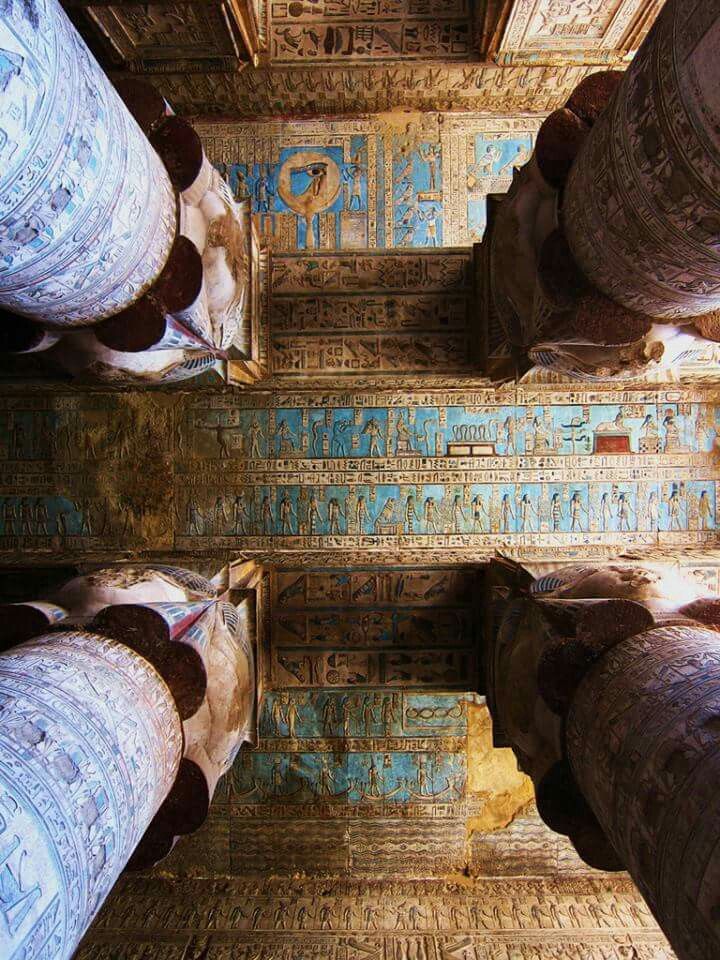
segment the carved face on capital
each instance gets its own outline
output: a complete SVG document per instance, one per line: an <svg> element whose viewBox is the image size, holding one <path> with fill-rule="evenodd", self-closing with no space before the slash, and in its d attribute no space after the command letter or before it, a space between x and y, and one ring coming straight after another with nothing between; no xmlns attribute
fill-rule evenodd
<svg viewBox="0 0 720 960"><path fill-rule="evenodd" d="M210 582L192 572L173 567L130 565L106 568L74 578L53 594L52 600L68 611L72 617L91 617L107 606L116 604L139 603L184 602L203 596L212 596L215 591Z"/></svg>
<svg viewBox="0 0 720 960"><path fill-rule="evenodd" d="M562 599L620 598L627 599L670 610L691 602L704 594L702 588L694 579L675 567L659 563L636 564L630 563L611 563L594 565L571 565L561 568L536 580L530 589L534 595Z"/></svg>
<svg viewBox="0 0 720 960"><path fill-rule="evenodd" d="M538 664L548 641L546 629L534 607L524 602L519 602L507 611L500 629L496 651L495 676L504 678L502 684L496 688L496 701L499 715L509 740L524 759L522 769L537 782L546 770L562 757L562 722L559 716L551 711L541 696L537 684Z"/></svg>

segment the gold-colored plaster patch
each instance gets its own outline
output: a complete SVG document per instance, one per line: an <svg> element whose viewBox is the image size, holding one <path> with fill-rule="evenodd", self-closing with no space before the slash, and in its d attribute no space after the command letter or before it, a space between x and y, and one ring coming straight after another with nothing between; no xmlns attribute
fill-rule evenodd
<svg viewBox="0 0 720 960"><path fill-rule="evenodd" d="M468 820L468 838L476 831L489 832L505 828L534 797L532 781L519 770L512 750L494 748L492 742L492 724L488 708L485 703L466 702L468 727L467 748L467 787L468 797L473 799L480 812Z"/></svg>

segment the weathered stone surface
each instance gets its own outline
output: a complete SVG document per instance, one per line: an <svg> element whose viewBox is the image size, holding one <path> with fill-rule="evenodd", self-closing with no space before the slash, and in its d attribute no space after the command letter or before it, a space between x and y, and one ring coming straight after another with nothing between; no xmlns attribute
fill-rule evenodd
<svg viewBox="0 0 720 960"><path fill-rule="evenodd" d="M487 832L504 828L513 820L520 810L524 809L533 796L532 781L518 770L516 760L511 750L494 749L492 741L492 725L490 715L486 705L468 703L468 793L481 810L468 820L468 829L471 833L476 831Z"/></svg>

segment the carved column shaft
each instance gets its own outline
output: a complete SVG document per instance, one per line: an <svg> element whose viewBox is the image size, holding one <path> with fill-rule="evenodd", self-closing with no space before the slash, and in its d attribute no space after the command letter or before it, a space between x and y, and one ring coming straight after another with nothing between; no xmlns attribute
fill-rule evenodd
<svg viewBox="0 0 720 960"><path fill-rule="evenodd" d="M89 630L125 645L153 664L171 691L182 725L182 759L171 789L129 861L128 868L147 869L168 855L179 838L197 830L205 821L217 783L228 770L243 743L256 741L256 687L253 625L256 615L253 591L241 598L235 590L220 597L214 584L193 572L163 565L129 566L98 570L72 580L52 597L58 606L27 604L0 606L0 619L18 638L44 617L46 624L62 613L89 622Z"/></svg>
<svg viewBox="0 0 720 960"><path fill-rule="evenodd" d="M539 131L532 160L520 172L504 200L490 207L484 260L492 298L484 321L501 324L519 374L536 365L589 381L633 378L670 369L684 377L717 378L720 336L720 92L720 11L715 0L669 0L627 72L612 71L590 74L577 86L565 105L546 118Z"/></svg>
<svg viewBox="0 0 720 960"><path fill-rule="evenodd" d="M124 645L93 633L71 630L43 635L0 655L0 914L0 956L63 960L71 956L83 934L136 847L175 781L182 753L182 726L171 692L156 670L144 659Z"/></svg>
<svg viewBox="0 0 720 960"><path fill-rule="evenodd" d="M159 275L169 255L176 231L176 201L165 167L55 0L39 4L8 0L0 18L0 304L12 311L57 327L82 326L122 310L139 298Z"/></svg>
<svg viewBox="0 0 720 960"><path fill-rule="evenodd" d="M564 195L564 229L575 258L594 286L621 305L650 317L677 318L701 315L720 308L720 49L720 11L716 0L670 0L632 63L611 105L592 127L572 167Z"/></svg>
<svg viewBox="0 0 720 960"><path fill-rule="evenodd" d="M150 867L170 852L178 838L201 827L220 776L227 772L243 742L255 740L256 701L252 622L257 613L249 593L238 606L218 597L215 585L191 571L162 566L99 569L68 582L51 601L1 605L0 670L0 958L68 960L122 869ZM60 629L68 616L84 628Z"/></svg>
<svg viewBox="0 0 720 960"><path fill-rule="evenodd" d="M579 788L623 863L628 869L680 957L689 960L713 960L720 955L720 659L720 636L698 627L666 626L629 638L610 651L586 675L575 694L568 718L566 739L568 758Z"/></svg>
<svg viewBox="0 0 720 960"><path fill-rule="evenodd" d="M720 598L704 596L701 586L671 567L625 564L569 566L535 580L519 566L503 560L492 562L486 579L490 590L486 628L488 693L497 746L512 746L523 770L533 778L539 813L550 828L568 836L587 864L606 870L628 869L681 960L715 960L720 954L720 636L716 629L720 619Z"/></svg>
<svg viewBox="0 0 720 960"><path fill-rule="evenodd" d="M227 184L206 158L198 134L178 116L152 86L130 79L117 86L127 108L55 0L40 4L23 0L2 0L0 28L0 352L20 353L49 351L44 360L48 366L98 380L174 381L198 375L230 352L245 367L243 382L252 382L264 374L259 365L257 274L258 244L251 227L249 204L237 204Z"/></svg>

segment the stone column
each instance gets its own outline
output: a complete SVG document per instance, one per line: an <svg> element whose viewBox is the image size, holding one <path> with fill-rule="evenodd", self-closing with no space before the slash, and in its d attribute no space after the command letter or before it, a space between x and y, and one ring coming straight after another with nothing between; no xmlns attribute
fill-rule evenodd
<svg viewBox="0 0 720 960"><path fill-rule="evenodd" d="M44 367L104 381L168 382L195 376L229 357L242 365L242 382L253 382L265 374L260 363L258 241L251 224L249 204L238 204L226 183L205 155L199 136L150 85L130 79L113 88L60 7L58 0L0 0L0 353L44 353Z"/></svg>
<svg viewBox="0 0 720 960"><path fill-rule="evenodd" d="M91 632L69 630L46 634L0 655L0 915L0 955L9 958L29 957L62 960L70 956L175 782L182 754L182 724L169 688L149 662L124 645Z"/></svg>
<svg viewBox="0 0 720 960"><path fill-rule="evenodd" d="M681 960L715 960L720 954L720 635L697 626L661 626L628 639L606 654L584 677L574 696L567 720L566 750L575 781L621 861L633 877Z"/></svg>
<svg viewBox="0 0 720 960"><path fill-rule="evenodd" d="M715 0L670 0L635 58L610 105L592 127L573 164L565 190L563 205L564 229L574 257L592 284L613 300L647 317L674 319L702 315L720 308L720 37L720 8Z"/></svg>
<svg viewBox="0 0 720 960"><path fill-rule="evenodd" d="M257 615L252 592L221 592L213 583L190 571L162 565L117 567L94 571L69 581L50 601L0 605L3 634L0 638L0 958L68 960L123 868L148 868L168 854L180 837L199 829L206 817L219 778L226 773L243 743L256 741L256 694L253 623ZM61 629L71 618L73 629Z"/></svg>
<svg viewBox="0 0 720 960"><path fill-rule="evenodd" d="M539 129L533 158L514 179L508 195L490 207L484 249L482 282L490 291L483 320L488 331L500 326L519 375L535 365L590 381L634 378L672 369L671 378L720 378L720 75L720 11L715 0L669 0L627 72L613 71L591 74L580 83L564 106L551 114Z"/></svg>
<svg viewBox="0 0 720 960"><path fill-rule="evenodd" d="M601 567L569 567L536 581L518 566L502 561L491 564L489 612L486 630L488 693L498 746L512 746L521 766L533 779L539 812L549 827L568 836L589 865L607 870L628 869L681 960L714 960L720 953L720 636L716 630L720 599L703 597L700 587L673 568L612 564Z"/></svg>
<svg viewBox="0 0 720 960"><path fill-rule="evenodd" d="M59 328L82 326L114 314L135 302L155 282L168 258L176 232L176 199L164 165L55 0L40 3L5 0L0 18L0 304L8 310Z"/></svg>

